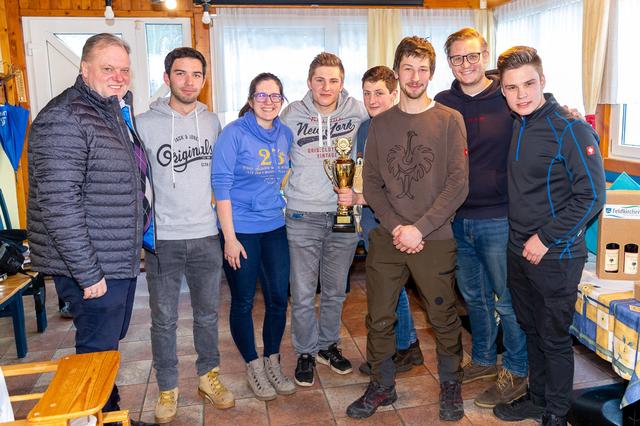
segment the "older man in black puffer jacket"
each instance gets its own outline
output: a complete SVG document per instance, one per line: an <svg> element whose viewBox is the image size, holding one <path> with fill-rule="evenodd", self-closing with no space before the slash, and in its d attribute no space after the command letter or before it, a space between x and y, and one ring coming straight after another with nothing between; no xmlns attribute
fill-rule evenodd
<svg viewBox="0 0 640 426"><path fill-rule="evenodd" d="M53 99L38 115L32 126L29 138L29 172L28 229L34 269L53 276L58 294L70 307L76 329L76 353L83 353L118 349L119 340L125 336L131 315L140 263L140 251L144 241L153 250L153 216L150 206L150 186L147 159L131 118L131 108L129 47L122 39L110 34L98 34L88 39L83 49L80 74L75 84ZM115 388L104 410L117 410L119 397Z"/></svg>

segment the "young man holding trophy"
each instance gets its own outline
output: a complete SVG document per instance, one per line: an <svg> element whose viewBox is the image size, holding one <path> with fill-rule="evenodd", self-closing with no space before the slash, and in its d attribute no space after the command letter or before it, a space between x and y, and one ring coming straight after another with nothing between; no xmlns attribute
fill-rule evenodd
<svg viewBox="0 0 640 426"><path fill-rule="evenodd" d="M363 395L348 407L347 414L354 418L370 417L379 406L390 405L398 399L395 389L395 365L392 358L396 350L393 328L396 321L396 307L401 290L411 274L419 290L436 337L440 386L440 420L458 421L464 414L461 392L462 369L460 365L462 356L461 323L455 308L454 276L456 247L451 228L451 219L468 194L468 168L465 124L459 112L432 101L427 95L426 90L435 68L435 53L431 43L414 35L402 40L396 50L394 64L401 92L399 104L372 119L365 149L364 180L364 196L381 224L369 234L370 244L366 267L368 311L367 318L367 359L372 369L371 382Z"/></svg>
<svg viewBox="0 0 640 426"><path fill-rule="evenodd" d="M346 374L352 372L352 366L338 348L341 316L348 274L357 243L357 237L348 211L354 197L350 188L340 188L341 213L348 212L336 218L338 200L333 183L325 176L324 159L333 160L339 158L335 147L338 142L342 157L353 157L352 143L360 123L368 118L364 105L353 98L343 89L344 69L341 60L335 55L324 52L316 56L310 65L307 83L310 90L302 100L291 103L279 117L293 131L294 139L290 154L292 172L285 187L287 201L286 224L291 263L292 341L298 358L294 379L299 386L312 386L314 382L314 368L316 359L338 374ZM318 281L321 287L319 319L316 317L315 300Z"/></svg>

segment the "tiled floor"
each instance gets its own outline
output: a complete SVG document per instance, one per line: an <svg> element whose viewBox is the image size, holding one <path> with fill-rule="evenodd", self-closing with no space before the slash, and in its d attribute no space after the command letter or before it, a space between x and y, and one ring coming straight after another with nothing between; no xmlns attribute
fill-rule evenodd
<svg viewBox="0 0 640 426"><path fill-rule="evenodd" d="M425 358L425 363L409 372L399 374L397 381L398 400L393 406L383 409L367 420L355 421L346 417L345 408L364 391L369 378L357 372L357 367L364 359L366 340L364 317L366 302L363 263L356 263L352 274L351 289L344 306L341 332L343 353L354 364L354 372L345 376L334 374L325 365L318 365L316 383L311 388L299 388L295 395L281 397L266 403L254 399L245 379L245 366L231 338L228 321L230 295L226 283L222 285L219 330L222 380L236 395L236 407L222 412L204 404L196 393L197 382L192 333L192 315L188 291L184 285L179 309L178 342L180 379L179 386L181 390L178 418L172 425L252 425L333 424L438 425L438 389L434 336L421 307L412 293L412 308L421 345ZM121 406L130 410L132 417L152 422L154 406L158 391L154 372L151 367L148 297L145 278L143 274L139 280L132 322L127 336L121 344L122 362L117 381L122 398ZM28 358L17 360L10 318L0 318L0 364L54 359L73 352L74 330L70 321L59 318L54 286L48 282L48 309L49 327L44 334L37 334L32 301L25 298L29 349ZM619 381L609 364L582 347L576 347L575 387L589 387ZM457 424L482 425L505 424L495 418L489 410L477 408L473 403L473 398L491 384L487 382L477 382L463 386L465 417ZM10 392L23 393L44 388L50 379L49 375L7 380ZM295 365L288 323L282 345L282 362L286 373L292 375ZM256 300L254 318L258 328L261 324L264 303L260 294ZM32 405L23 403L13 405L18 417L24 417ZM465 351L470 352L470 335L465 331L463 337ZM256 341L260 344L262 330L256 329ZM521 422L523 426L536 423Z"/></svg>

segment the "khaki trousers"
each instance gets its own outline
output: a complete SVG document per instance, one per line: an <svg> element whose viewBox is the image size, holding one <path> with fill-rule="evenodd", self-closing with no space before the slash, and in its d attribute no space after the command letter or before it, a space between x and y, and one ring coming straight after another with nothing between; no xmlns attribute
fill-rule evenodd
<svg viewBox="0 0 640 426"><path fill-rule="evenodd" d="M372 379L388 386L395 384L395 368L392 358L396 350L395 346L394 325L396 321L395 311L400 292L411 275L414 279L427 312L428 318L435 333L440 381L461 380L462 371L460 366L462 357L461 330L461 322L455 308L456 295L454 289L454 282L456 258L456 245L454 239L446 240L426 241L424 249L416 254L402 253L393 246L391 234L380 226L369 234L370 248L366 263L366 280L368 311L366 322L368 331L367 340L367 360L372 366Z"/></svg>

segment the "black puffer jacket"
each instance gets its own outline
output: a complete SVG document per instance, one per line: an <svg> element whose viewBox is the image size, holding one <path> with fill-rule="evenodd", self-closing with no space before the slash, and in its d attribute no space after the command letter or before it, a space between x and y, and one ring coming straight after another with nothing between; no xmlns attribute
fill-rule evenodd
<svg viewBox="0 0 640 426"><path fill-rule="evenodd" d="M33 269L48 274L73 277L83 288L97 283L101 278L122 279L135 277L139 271L143 219L141 202L138 196L140 189L140 179L126 125L121 116L119 103L116 97L104 98L89 88L79 75L75 84L50 101L33 122L29 136L28 159L29 180L28 227ZM131 106L131 92L124 97L127 104Z"/></svg>

